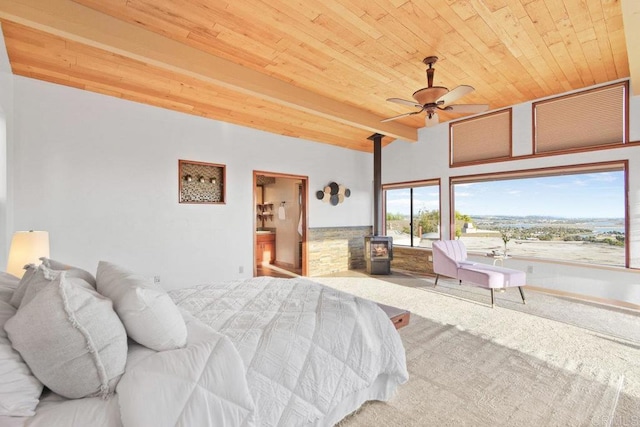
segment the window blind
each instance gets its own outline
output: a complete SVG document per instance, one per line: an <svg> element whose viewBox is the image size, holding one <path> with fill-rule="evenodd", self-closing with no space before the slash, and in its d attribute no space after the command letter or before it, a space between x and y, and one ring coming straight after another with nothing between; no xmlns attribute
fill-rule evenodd
<svg viewBox="0 0 640 427"><path fill-rule="evenodd" d="M627 83L625 82L540 102L533 103L534 115L534 153L542 153L570 150L613 144L626 143L627 91Z"/></svg>
<svg viewBox="0 0 640 427"><path fill-rule="evenodd" d="M450 127L450 139L451 161L452 165L463 163L483 161L510 157L512 152L511 141L511 108L481 116L452 123Z"/></svg>

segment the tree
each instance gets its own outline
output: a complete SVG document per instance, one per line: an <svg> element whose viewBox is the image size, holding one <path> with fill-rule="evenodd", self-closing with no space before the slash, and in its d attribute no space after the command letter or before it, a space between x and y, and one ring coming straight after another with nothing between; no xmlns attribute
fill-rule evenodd
<svg viewBox="0 0 640 427"><path fill-rule="evenodd" d="M467 222L473 222L472 218L468 215L466 214L462 214L458 211L455 211L455 217L456 221Z"/></svg>
<svg viewBox="0 0 640 427"><path fill-rule="evenodd" d="M455 217L455 228L454 233L457 239L462 235L462 228L465 222L466 223L473 223L473 220L469 215L460 213L459 211L455 211L454 213Z"/></svg>
<svg viewBox="0 0 640 427"><path fill-rule="evenodd" d="M500 232L502 240L504 244L504 253L506 257L507 251L507 244L511 239L512 235L509 231L505 230L501 230Z"/></svg>
<svg viewBox="0 0 640 427"><path fill-rule="evenodd" d="M434 233L438 231L438 227L440 223L440 215L439 210L420 210L416 219L415 224L417 224L418 228L414 228L415 233L418 234L420 229L424 233Z"/></svg>
<svg viewBox="0 0 640 427"><path fill-rule="evenodd" d="M387 213L386 216L386 220L388 221L399 220L403 220L404 218L405 217L401 214L399 213Z"/></svg>

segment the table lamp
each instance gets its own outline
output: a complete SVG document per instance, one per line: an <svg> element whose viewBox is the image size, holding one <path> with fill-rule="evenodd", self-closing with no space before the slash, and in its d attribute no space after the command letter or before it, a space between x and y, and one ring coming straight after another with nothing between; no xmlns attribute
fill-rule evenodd
<svg viewBox="0 0 640 427"><path fill-rule="evenodd" d="M49 257L49 237L48 232L44 231L21 231L15 232L12 238L7 265L7 272L21 278L25 271L23 267L27 264L33 263L38 265L40 257Z"/></svg>

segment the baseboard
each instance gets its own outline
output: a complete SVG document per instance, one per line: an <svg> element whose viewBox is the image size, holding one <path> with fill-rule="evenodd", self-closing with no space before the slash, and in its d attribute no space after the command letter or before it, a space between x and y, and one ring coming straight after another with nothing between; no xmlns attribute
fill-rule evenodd
<svg viewBox="0 0 640 427"><path fill-rule="evenodd" d="M546 288L539 287L530 285L526 285L525 290L529 290L541 293L580 300L614 307L633 310L640 311L640 305L618 300L597 297L581 294ZM421 278L430 277L435 277L435 274L419 273L403 270L393 269L399 273Z"/></svg>
<svg viewBox="0 0 640 427"><path fill-rule="evenodd" d="M597 297L569 292L527 285L525 289L547 294L581 300L615 307L635 310L640 311L640 305L618 300Z"/></svg>

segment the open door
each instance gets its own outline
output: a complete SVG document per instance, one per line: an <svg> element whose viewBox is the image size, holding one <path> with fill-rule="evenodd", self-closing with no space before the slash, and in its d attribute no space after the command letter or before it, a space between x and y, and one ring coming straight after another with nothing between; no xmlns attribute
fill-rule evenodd
<svg viewBox="0 0 640 427"><path fill-rule="evenodd" d="M308 177L304 176L262 171L254 171L253 177L254 199L254 276L294 277L299 275L306 276L308 267L307 263L308 185Z"/></svg>

